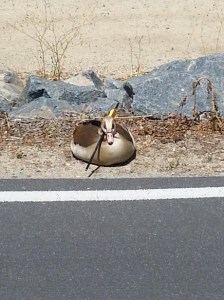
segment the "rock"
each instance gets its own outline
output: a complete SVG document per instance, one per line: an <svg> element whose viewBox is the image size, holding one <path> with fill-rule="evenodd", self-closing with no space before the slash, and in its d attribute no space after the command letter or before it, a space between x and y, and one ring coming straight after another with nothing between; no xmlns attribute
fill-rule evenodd
<svg viewBox="0 0 224 300"><path fill-rule="evenodd" d="M0 113L3 112L9 112L11 109L11 107L8 101L7 101L2 97L0 95Z"/></svg>
<svg viewBox="0 0 224 300"><path fill-rule="evenodd" d="M96 88L97 89L103 91L107 90L108 89L123 89L123 81L109 78L105 78L104 80L100 79L100 77L92 70L88 70L82 73L89 81L93 83Z"/></svg>
<svg viewBox="0 0 224 300"><path fill-rule="evenodd" d="M123 98L126 94L126 91L125 90L117 89L107 89L106 88L105 93L107 97L107 98L116 100L120 102L121 104L123 100Z"/></svg>
<svg viewBox="0 0 224 300"><path fill-rule="evenodd" d="M41 97L36 100L23 105L17 109L9 113L10 118L11 117L22 118L33 118L40 117L44 118L49 119L55 118L63 114L63 112L74 111L74 110L70 104L66 101L60 100L56 100L49 98Z"/></svg>
<svg viewBox="0 0 224 300"><path fill-rule="evenodd" d="M80 86L94 86L93 82L88 79L82 74L78 74L78 75L71 77L65 80L64 81L64 82L75 85Z"/></svg>
<svg viewBox="0 0 224 300"><path fill-rule="evenodd" d="M133 97L133 89L131 85L127 82L126 82L119 80L114 79L106 78L102 81L97 74L92 70L88 70L88 71L83 72L83 75L91 81L97 89L98 89L105 92L106 97L112 101L114 100L120 103L120 108L126 110L130 110L132 107Z"/></svg>
<svg viewBox="0 0 224 300"><path fill-rule="evenodd" d="M123 87L124 81L113 79L109 78L105 78L104 81L104 85L105 89L123 89Z"/></svg>
<svg viewBox="0 0 224 300"><path fill-rule="evenodd" d="M15 117L32 118L40 116L47 118L51 118L59 116L65 111L73 111L85 113L90 113L99 116L99 114L107 113L111 108L115 107L117 103L114 99L106 98L104 92L96 90L96 87L83 87L77 86L63 82L50 81L37 76L30 76L20 98L20 101L17 106L10 114L11 117Z"/></svg>
<svg viewBox="0 0 224 300"><path fill-rule="evenodd" d="M23 91L20 99L20 103L28 103L33 101L41 97L47 98L51 98L55 100L63 100L68 102L74 107L82 103L87 103L95 100L99 97L104 97L105 95L104 93L90 86L88 87L82 87L60 81L52 81L36 76L30 76Z"/></svg>
<svg viewBox="0 0 224 300"><path fill-rule="evenodd" d="M161 115L177 112L182 101L186 98L186 104L183 108L182 113L184 115L192 116L193 101L192 92L192 86L193 82L201 77L206 77L211 80L215 90L220 113L224 113L223 101L224 97L224 55L220 54L215 54L191 60L178 60L165 64L145 75L131 78L127 81L116 80L107 78L102 80L91 70L85 72L87 78L91 80L94 86L79 86L60 81L50 81L37 76L30 76L23 90L16 80L14 75L10 73L0 74L0 110L10 112L10 116L29 117L42 116L48 118L56 117L60 115L65 111L73 111L85 113L90 113L96 116L106 113L119 102L120 104L118 111L134 111L135 114L150 114ZM207 91L207 81L203 80L197 90L197 104L196 109L200 112L211 111L211 98Z"/></svg>
<svg viewBox="0 0 224 300"><path fill-rule="evenodd" d="M111 99L105 98L98 98L98 99L90 103L81 104L78 106L76 108L77 111L82 112L88 114L88 113L93 115L96 116L102 115L109 112L110 110L116 106L117 102Z"/></svg>
<svg viewBox="0 0 224 300"><path fill-rule="evenodd" d="M93 70L89 70L85 71L81 74L84 76L90 81L93 83L96 88L97 89L102 91L104 90L104 86L103 79L102 81Z"/></svg>
<svg viewBox="0 0 224 300"><path fill-rule="evenodd" d="M5 73L0 73L0 109L4 109L8 111L9 111L12 106L16 105L16 104L19 99L22 92L23 88L22 82L20 81L15 73L11 72L3 72Z"/></svg>
<svg viewBox="0 0 224 300"><path fill-rule="evenodd" d="M187 96L187 103L183 109L183 114L191 116L193 104L192 97L192 85L195 80L201 77L206 77L212 81L217 97L217 101L221 114L224 112L223 102L224 94L223 82L224 74L224 55L220 54L216 54L198 58L193 60L178 60L165 64L145 75L131 78L128 81L133 87L135 93L133 105L134 113L137 114L147 114L156 113L163 114L177 111L181 102ZM202 111L211 110L211 99L207 92L207 82L203 81L197 91L197 110Z"/></svg>
<svg viewBox="0 0 224 300"><path fill-rule="evenodd" d="M18 86L23 87L23 83L22 80L20 80L16 73L15 73L11 71L5 71L3 74L4 78L3 79L5 83L12 83Z"/></svg>

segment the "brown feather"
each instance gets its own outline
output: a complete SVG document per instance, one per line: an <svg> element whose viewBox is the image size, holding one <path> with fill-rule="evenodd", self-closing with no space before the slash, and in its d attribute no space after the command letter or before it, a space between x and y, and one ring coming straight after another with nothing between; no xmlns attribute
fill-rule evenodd
<svg viewBox="0 0 224 300"><path fill-rule="evenodd" d="M99 121L94 120L92 121L85 122L76 126L74 131L73 134L73 138L74 144L78 144L83 147L87 147L97 142L99 138L98 130L99 130L101 122Z"/></svg>
<svg viewBox="0 0 224 300"><path fill-rule="evenodd" d="M135 142L131 134L125 126L117 124L116 129L117 132L114 137L114 143L111 145L109 145L105 137L100 145L93 158L92 163L94 164L107 166L115 164L123 163L128 160L134 155L135 151ZM90 120L78 124L75 128L73 135L73 140L71 144L71 148L74 156L85 161L89 162L91 156L94 152L94 150L100 137L101 126L101 122L96 120ZM105 125L109 126L110 122Z"/></svg>
<svg viewBox="0 0 224 300"><path fill-rule="evenodd" d="M132 137L129 132L127 128L123 125L116 124L116 128L117 132L121 135L127 140L131 142L134 142Z"/></svg>

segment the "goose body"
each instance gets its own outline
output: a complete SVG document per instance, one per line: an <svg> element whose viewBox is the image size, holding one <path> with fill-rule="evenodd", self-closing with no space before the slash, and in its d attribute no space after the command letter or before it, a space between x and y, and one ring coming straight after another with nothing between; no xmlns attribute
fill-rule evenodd
<svg viewBox="0 0 224 300"><path fill-rule="evenodd" d="M133 137L126 127L121 125L115 124L114 119L108 116L107 116L101 122L96 120L88 121L76 126L73 134L73 138L71 142L71 148L72 152L75 157L84 161L88 162L94 151L101 134L105 133L104 134L104 138L102 142L98 148L92 160L93 164L104 166L108 166L118 164L122 164L130 160L135 154L136 149L135 144Z"/></svg>

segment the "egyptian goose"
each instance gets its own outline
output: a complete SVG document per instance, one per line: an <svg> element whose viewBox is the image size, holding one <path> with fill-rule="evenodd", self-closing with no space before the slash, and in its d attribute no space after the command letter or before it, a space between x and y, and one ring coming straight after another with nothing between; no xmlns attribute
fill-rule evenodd
<svg viewBox="0 0 224 300"><path fill-rule="evenodd" d="M92 163L97 165L104 166L109 166L119 164L123 164L128 162L135 157L135 153L136 151L134 138L127 128L121 125L115 123L115 121L111 116L107 116L102 119L102 122L96 120L92 120L84 122L76 126L73 134L73 138L71 142L71 148L72 152L75 157L84 161L88 162L94 151L101 135L104 134L104 137L93 158Z"/></svg>

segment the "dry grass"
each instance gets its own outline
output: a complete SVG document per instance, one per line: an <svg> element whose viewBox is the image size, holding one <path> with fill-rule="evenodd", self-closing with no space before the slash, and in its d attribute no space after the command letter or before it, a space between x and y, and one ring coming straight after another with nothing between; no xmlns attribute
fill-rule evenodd
<svg viewBox="0 0 224 300"><path fill-rule="evenodd" d="M141 44L142 42L143 36L139 36L141 37L136 37L132 40L131 38L128 39L129 43L130 51L130 55L131 69L130 76L138 76L144 72L141 69L141 64L142 48ZM138 49L135 49L136 48Z"/></svg>
<svg viewBox="0 0 224 300"><path fill-rule="evenodd" d="M10 24L14 29L22 33L32 40L36 43L37 53L36 58L39 68L36 72L38 75L48 79L56 80L60 80L65 77L65 73L64 69L66 54L73 41L79 36L79 27L75 20L75 18L68 14L67 18L70 22L68 27L58 24L51 10L51 6L48 0L42 0L42 3L40 3L40 9L43 10L44 20L42 23L41 18L36 15L30 17L29 21L32 25L34 29L34 35L25 30L23 26L19 26L16 24Z"/></svg>
<svg viewBox="0 0 224 300"><path fill-rule="evenodd" d="M224 134L224 118L214 119L210 119L201 121L183 116L172 116L162 120L151 120L146 117L135 117L131 116L128 118L118 118L116 122L125 124L133 134L139 146L148 139L163 143L175 143L184 139L189 135L193 137L200 136L212 136L212 134L220 135L220 136ZM1 145L11 143L29 145L33 145L37 144L42 145L55 146L65 144L69 144L75 125L89 117L72 114L66 114L56 120L48 120L40 118L34 119L9 119L4 115L2 113L0 120L0 141Z"/></svg>
<svg viewBox="0 0 224 300"><path fill-rule="evenodd" d="M117 178L127 176L135 177L150 176L168 176L172 175L181 176L186 175L203 176L223 174L224 148L223 136L224 130L224 119L222 118L211 121L210 119L201 121L181 116L177 116L169 117L164 120L151 120L146 117L132 118L117 118L117 122L125 123L133 135L136 141L137 151L136 159L126 166L118 168L96 168L96 166L90 166L89 172L85 172L86 164L74 159L71 154L70 143L72 135L75 125L85 119L89 116L66 114L56 120L35 119L31 120L24 120L8 119L5 115L1 115L0 120L0 154L2 163L0 170L2 178L9 178L13 177L17 178L57 178L61 177L66 178L85 178L89 176L94 172L94 178L100 178L104 177L108 178L115 177Z"/></svg>

